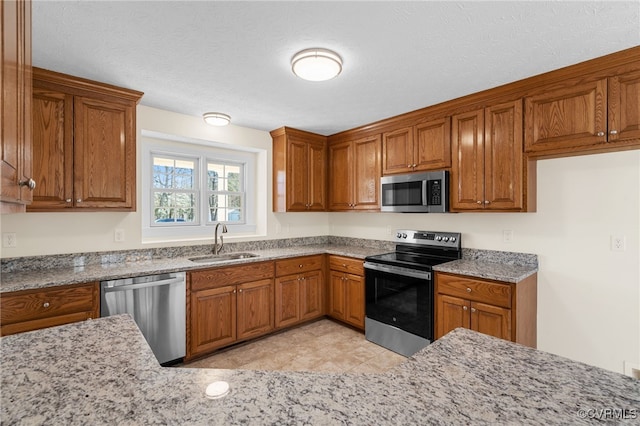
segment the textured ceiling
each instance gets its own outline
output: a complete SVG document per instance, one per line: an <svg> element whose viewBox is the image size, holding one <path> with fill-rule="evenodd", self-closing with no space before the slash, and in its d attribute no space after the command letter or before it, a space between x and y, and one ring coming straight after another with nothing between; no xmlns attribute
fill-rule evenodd
<svg viewBox="0 0 640 426"><path fill-rule="evenodd" d="M33 1L33 61L36 66L143 91L142 105L198 116L209 110L231 114L233 124L268 131L286 125L327 135L620 50L640 44L640 1L461 2L455 1L322 2L116 1ZM335 50L344 58L344 70L336 79L323 83L301 81L290 72L290 59L297 51L311 47L323 47Z"/></svg>

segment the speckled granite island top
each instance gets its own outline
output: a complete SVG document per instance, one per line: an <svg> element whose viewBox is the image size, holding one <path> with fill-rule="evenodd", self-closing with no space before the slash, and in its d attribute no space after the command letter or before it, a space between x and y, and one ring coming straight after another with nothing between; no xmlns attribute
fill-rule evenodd
<svg viewBox="0 0 640 426"><path fill-rule="evenodd" d="M446 424L592 424L603 418L617 423L638 424L640 417L640 381L460 328L440 339L386 374L350 374L171 368L160 367L132 319L123 315L9 336L0 339L2 361L1 380L1 423L38 425L99 424L137 425L142 424L192 425L267 424L353 425ZM210 400L205 397L206 384L223 379L231 385L231 392L222 399Z"/></svg>

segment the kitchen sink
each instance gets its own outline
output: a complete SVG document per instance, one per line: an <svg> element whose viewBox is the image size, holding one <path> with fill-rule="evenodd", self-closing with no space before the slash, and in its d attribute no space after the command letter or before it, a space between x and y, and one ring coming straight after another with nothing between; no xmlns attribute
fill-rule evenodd
<svg viewBox="0 0 640 426"><path fill-rule="evenodd" d="M229 253L227 254L209 255L190 258L187 260L197 263L211 263L242 259L258 257L259 255L254 254L250 253Z"/></svg>

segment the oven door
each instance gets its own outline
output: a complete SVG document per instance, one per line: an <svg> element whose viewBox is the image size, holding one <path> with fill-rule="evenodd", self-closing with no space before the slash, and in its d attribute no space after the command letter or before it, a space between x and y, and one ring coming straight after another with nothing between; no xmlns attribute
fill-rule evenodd
<svg viewBox="0 0 640 426"><path fill-rule="evenodd" d="M397 328L432 341L434 333L433 323L434 319L434 287L431 272L369 262L365 262L365 283L366 317Z"/></svg>

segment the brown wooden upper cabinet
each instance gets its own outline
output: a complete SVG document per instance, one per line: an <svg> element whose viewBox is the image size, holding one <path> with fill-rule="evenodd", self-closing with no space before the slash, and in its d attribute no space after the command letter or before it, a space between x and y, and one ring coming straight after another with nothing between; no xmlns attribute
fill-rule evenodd
<svg viewBox="0 0 640 426"><path fill-rule="evenodd" d="M271 131L273 142L273 212L313 211L325 211L327 207L326 202L326 138L327 137L286 127Z"/></svg>
<svg viewBox="0 0 640 426"><path fill-rule="evenodd" d="M382 140L382 159L383 175L441 169L451 167L451 138L450 134L451 124L450 116L420 123L416 125L383 133Z"/></svg>
<svg viewBox="0 0 640 426"><path fill-rule="evenodd" d="M640 70L631 70L612 77L585 82L576 79L567 81L555 89L525 98L525 151L536 156L577 153L583 152L616 150L626 146L632 147L640 145Z"/></svg>
<svg viewBox="0 0 640 426"><path fill-rule="evenodd" d="M507 211L535 211L535 164L531 164L523 159L522 130L522 99L452 116L452 148L454 160L452 165L451 184L451 198L450 203L452 211L484 210Z"/></svg>
<svg viewBox="0 0 640 426"><path fill-rule="evenodd" d="M381 147L381 139L379 134L358 139L332 142L329 146L330 183L329 188L329 210L334 211L367 210L380 210Z"/></svg>
<svg viewBox="0 0 640 426"><path fill-rule="evenodd" d="M32 147L31 128L31 5L31 1L2 1L0 5L1 29L2 34L0 50L2 57L0 85L1 100L0 129L1 138L0 155L0 212L5 213L25 212L26 206L31 203L33 184L31 152Z"/></svg>
<svg viewBox="0 0 640 426"><path fill-rule="evenodd" d="M136 202L136 105L142 96L141 92L119 88L46 70L34 68L32 109L33 117L33 165L36 184L32 202L27 211L71 211L102 210L135 211Z"/></svg>

